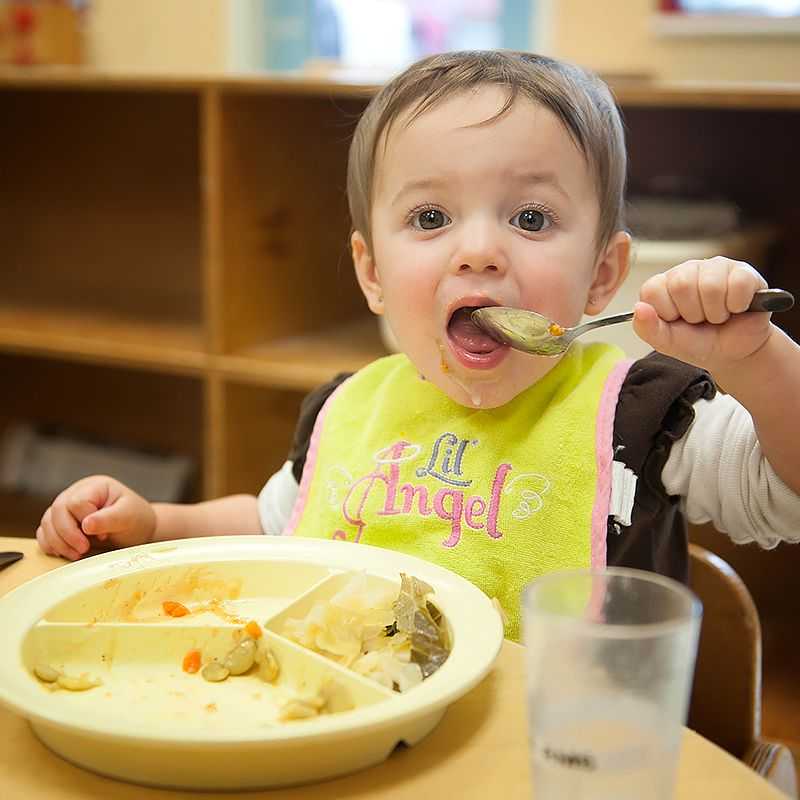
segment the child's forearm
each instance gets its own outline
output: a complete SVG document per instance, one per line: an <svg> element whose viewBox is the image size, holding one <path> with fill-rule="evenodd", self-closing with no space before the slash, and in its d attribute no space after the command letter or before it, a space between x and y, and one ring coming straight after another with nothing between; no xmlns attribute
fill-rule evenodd
<svg viewBox="0 0 800 800"><path fill-rule="evenodd" d="M800 494L800 425L797 420L800 409L800 346L776 327L762 348L742 362L737 363L727 374L715 374L714 378L724 390L735 397L751 414L763 453L781 479L795 492Z"/></svg>
<svg viewBox="0 0 800 800"><path fill-rule="evenodd" d="M234 495L190 505L163 503L152 503L157 521L152 541L161 541L200 536L243 534L256 534L262 532L256 498L251 495Z"/></svg>

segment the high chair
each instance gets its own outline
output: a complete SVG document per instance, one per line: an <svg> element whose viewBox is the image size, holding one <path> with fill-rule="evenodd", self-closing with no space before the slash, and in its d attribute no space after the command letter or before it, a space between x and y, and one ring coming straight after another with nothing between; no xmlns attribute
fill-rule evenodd
<svg viewBox="0 0 800 800"><path fill-rule="evenodd" d="M719 557L692 542L689 546L690 556L690 586L703 603L704 610L694 682L689 711L688 726L744 762L780 790L792 798L798 798L796 769L791 751L782 744L761 739L761 631L758 613L751 595L742 580L729 564Z"/></svg>

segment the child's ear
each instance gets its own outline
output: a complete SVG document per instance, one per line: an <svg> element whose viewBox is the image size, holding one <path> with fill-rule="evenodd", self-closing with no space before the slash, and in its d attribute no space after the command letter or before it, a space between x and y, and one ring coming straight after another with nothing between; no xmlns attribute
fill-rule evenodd
<svg viewBox="0 0 800 800"><path fill-rule="evenodd" d="M382 315L384 311L383 293L378 272L376 266L365 239L359 231L354 231L351 236L351 252L358 282L371 311L378 315Z"/></svg>
<svg viewBox="0 0 800 800"><path fill-rule="evenodd" d="M590 288L588 300L584 310L586 314L593 315L602 311L609 303L627 276L630 264L631 237L626 231L618 231L612 236L607 245L601 253L595 266L594 280Z"/></svg>

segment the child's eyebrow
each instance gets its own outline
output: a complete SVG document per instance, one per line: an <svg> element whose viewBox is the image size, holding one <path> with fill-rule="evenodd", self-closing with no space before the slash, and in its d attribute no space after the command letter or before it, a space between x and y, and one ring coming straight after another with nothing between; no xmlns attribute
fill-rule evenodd
<svg viewBox="0 0 800 800"><path fill-rule="evenodd" d="M396 205L402 198L406 194L419 190L428 190L440 188L446 186L450 181L445 178L422 178L411 180L404 183L391 201L392 206Z"/></svg>
<svg viewBox="0 0 800 800"><path fill-rule="evenodd" d="M569 201L570 197L568 193L560 183L555 173L546 171L527 171L523 172L513 172L509 174L509 181L521 186L540 185L545 185L550 187L560 194L564 200ZM446 178L425 177L405 182L394 196L391 202L392 206L398 204L406 194L419 190L432 190L445 187L451 182Z"/></svg>
<svg viewBox="0 0 800 800"><path fill-rule="evenodd" d="M570 200L570 196L558 180L557 176L551 172L515 172L510 175L511 180L521 185L529 185L534 184L539 185L544 184L550 186L561 195L566 200Z"/></svg>

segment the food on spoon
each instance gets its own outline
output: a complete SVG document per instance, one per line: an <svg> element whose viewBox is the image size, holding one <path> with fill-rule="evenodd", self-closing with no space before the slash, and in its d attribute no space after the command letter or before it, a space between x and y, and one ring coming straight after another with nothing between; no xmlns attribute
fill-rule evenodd
<svg viewBox="0 0 800 800"><path fill-rule="evenodd" d="M259 639L263 634L261 627L256 621L252 620L246 624L244 631L253 639Z"/></svg>
<svg viewBox="0 0 800 800"><path fill-rule="evenodd" d="M548 332L553 336L559 337L565 334L565 329L561 326L554 322L552 322L548 328Z"/></svg>
<svg viewBox="0 0 800 800"><path fill-rule="evenodd" d="M164 601L162 604L162 608L167 615L173 617L180 617L188 615L190 613L188 608L181 603L173 601Z"/></svg>
<svg viewBox="0 0 800 800"><path fill-rule="evenodd" d="M399 593L389 587L368 587L366 574L360 573L353 576L341 590L326 603L315 604L303 619L288 619L282 632L290 639L391 689L403 692L420 683L444 663L451 649L445 620L436 606L427 599L434 590L425 582L402 573Z"/></svg>

